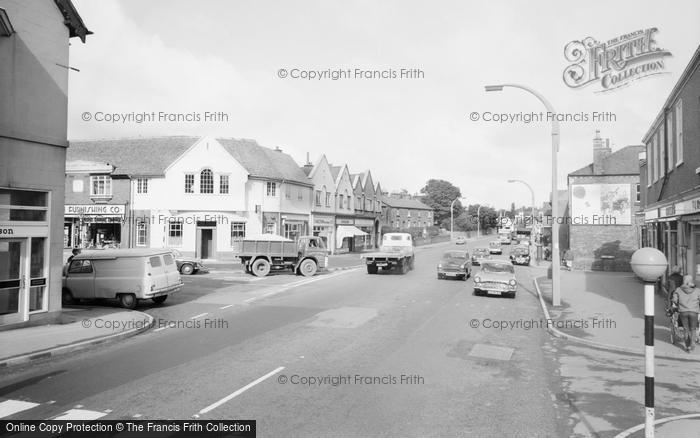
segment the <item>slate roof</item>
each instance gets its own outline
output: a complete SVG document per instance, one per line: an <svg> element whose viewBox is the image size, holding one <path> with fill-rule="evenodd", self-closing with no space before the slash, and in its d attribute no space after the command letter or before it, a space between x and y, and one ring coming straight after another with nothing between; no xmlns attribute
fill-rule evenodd
<svg viewBox="0 0 700 438"><path fill-rule="evenodd" d="M284 180L310 186L314 185L301 168L294 160L291 156L281 151L263 147L253 140L228 138L228 139L219 138L217 141L247 170L251 177L267 179Z"/></svg>
<svg viewBox="0 0 700 438"><path fill-rule="evenodd" d="M190 147L198 141L200 137L178 136L134 138L104 140L78 141L70 141L67 151L67 161L87 160L107 163L115 167L114 175L151 176L163 176L166 168Z"/></svg>
<svg viewBox="0 0 700 438"><path fill-rule="evenodd" d="M419 210L431 210L433 209L420 201L416 199L406 198L396 198L388 196L382 196L381 200L385 204L390 207L395 208L401 208Z"/></svg>
<svg viewBox="0 0 700 438"><path fill-rule="evenodd" d="M603 172L596 175L635 175L639 174L639 153L645 150L644 145L627 146L612 153L602 162ZM570 176L594 176L593 167L592 163L568 174Z"/></svg>

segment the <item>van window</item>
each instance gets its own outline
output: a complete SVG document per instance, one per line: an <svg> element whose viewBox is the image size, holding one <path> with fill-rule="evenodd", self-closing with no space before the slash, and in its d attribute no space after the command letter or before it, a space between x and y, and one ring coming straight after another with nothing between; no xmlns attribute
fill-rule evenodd
<svg viewBox="0 0 700 438"><path fill-rule="evenodd" d="M72 261L68 271L70 273L91 273L93 272L91 260L75 260Z"/></svg>
<svg viewBox="0 0 700 438"><path fill-rule="evenodd" d="M393 240L402 240L402 237L404 236L397 235L393 235L395 236L390 236L390 239Z"/></svg>
<svg viewBox="0 0 700 438"><path fill-rule="evenodd" d="M162 264L160 258L161 257L155 256L149 258L149 262L152 267L160 267Z"/></svg>
<svg viewBox="0 0 700 438"><path fill-rule="evenodd" d="M174 262L173 256L169 254L165 254L163 257L163 258L165 265L172 265Z"/></svg>

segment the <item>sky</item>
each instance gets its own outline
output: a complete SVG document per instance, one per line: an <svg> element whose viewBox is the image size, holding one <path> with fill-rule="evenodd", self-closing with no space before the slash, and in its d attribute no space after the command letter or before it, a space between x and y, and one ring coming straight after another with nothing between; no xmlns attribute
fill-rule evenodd
<svg viewBox="0 0 700 438"><path fill-rule="evenodd" d="M459 187L466 202L508 209L512 203L530 205L530 193L524 185L507 183L508 178L524 180L533 188L537 205L548 199L551 188L551 127L547 120L528 123L484 121L490 114L540 113L545 108L533 95L510 87L497 94L484 92L485 84L521 83L545 95L558 113L588 116L588 121L561 122L558 181L562 189L567 174L592 162L592 140L597 129L611 141L613 150L640 143L700 43L700 4L697 0L673 1L671 5L656 1L592 1L577 3L554 1L310 1L198 1L73 0L76 7L91 32L84 45L76 37L70 41L70 72L68 133L70 140L169 135L202 135L254 139L263 146L280 148L302 165L308 156L315 163L323 153L333 165L347 164L352 174L368 170L384 189L418 192L430 178L447 180ZM570 89L561 78L568 64L563 51L569 42L590 37L602 42L642 29L656 28L656 46L672 53L664 59L664 73L631 82L628 86L602 93L598 84ZM349 71L351 76L336 80L300 78L306 72ZM357 77L356 71L394 72L397 78ZM195 119L182 122L159 120L159 112ZM137 115L156 112L156 120L137 123ZM614 114L606 120L592 121L593 112ZM413 77L400 78L401 69L421 71ZM126 114L126 122L109 120L111 114ZM205 122L206 112L226 115Z"/></svg>

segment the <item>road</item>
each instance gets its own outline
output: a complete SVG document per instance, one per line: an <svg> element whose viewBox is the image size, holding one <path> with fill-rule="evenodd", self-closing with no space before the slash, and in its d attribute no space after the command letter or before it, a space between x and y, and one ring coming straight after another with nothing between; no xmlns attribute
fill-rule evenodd
<svg viewBox="0 0 700 438"><path fill-rule="evenodd" d="M49 419L67 413L72 418L133 419L257 419L259 436L341 437L372 436L567 436L571 434L568 406L557 401L562 388L555 348L545 330L501 330L491 327L494 321L540 320L541 314L531 279L536 268L515 267L520 289L515 299L473 296L471 280L436 280L435 267L447 244L418 249L415 269L405 275L391 274L369 275L362 269L339 271L310 278L281 274L262 279L223 273L186 277L187 290L161 307L143 306L161 325L137 337L49 361L4 371L0 381L0 400L26 401L29 407L6 418ZM469 242L469 248L484 242Z"/></svg>

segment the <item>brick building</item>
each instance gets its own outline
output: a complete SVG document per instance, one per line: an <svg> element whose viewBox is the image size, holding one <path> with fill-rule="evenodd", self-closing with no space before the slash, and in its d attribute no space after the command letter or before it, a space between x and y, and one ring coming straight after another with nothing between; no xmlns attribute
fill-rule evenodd
<svg viewBox="0 0 700 438"><path fill-rule="evenodd" d="M405 194L392 194L390 195L383 195L381 199L383 204L382 219L383 226L394 231L416 228L426 229L434 224L433 212L432 208L424 204L419 200Z"/></svg>
<svg viewBox="0 0 700 438"><path fill-rule="evenodd" d="M680 265L684 272L695 276L695 282L700 280L700 216L700 48L699 46L690 62L673 88L661 109L643 138L646 148L646 158L640 165L643 213L645 222L644 245L658 248L666 254L670 266Z"/></svg>
<svg viewBox="0 0 700 438"><path fill-rule="evenodd" d="M639 247L640 225L637 221L636 211L640 208L639 177L639 153L644 150L644 146L627 146L612 153L609 139L602 140L598 130L593 141L593 162L588 165L569 174L567 179L569 206L569 214L566 216L569 236L569 248L573 257L573 269L630 271L629 263L632 253Z"/></svg>

